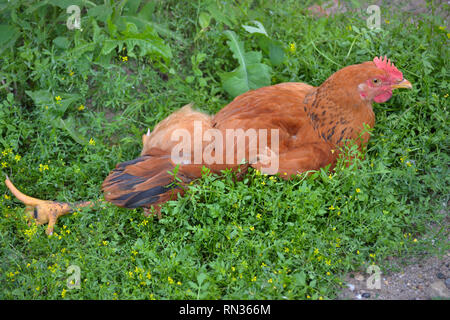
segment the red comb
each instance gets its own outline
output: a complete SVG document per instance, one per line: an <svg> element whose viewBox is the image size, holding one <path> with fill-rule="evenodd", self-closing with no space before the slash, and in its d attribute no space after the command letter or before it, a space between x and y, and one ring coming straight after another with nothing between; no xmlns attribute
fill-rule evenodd
<svg viewBox="0 0 450 320"><path fill-rule="evenodd" d="M383 61L383 57L377 58L379 57L374 57L373 61L377 67L385 71L390 74L393 78L403 79L403 75L388 58L385 56Z"/></svg>

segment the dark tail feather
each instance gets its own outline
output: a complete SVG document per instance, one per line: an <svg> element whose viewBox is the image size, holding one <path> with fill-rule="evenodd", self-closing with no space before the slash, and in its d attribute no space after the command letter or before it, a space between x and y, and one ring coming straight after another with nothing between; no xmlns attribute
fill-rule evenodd
<svg viewBox="0 0 450 320"><path fill-rule="evenodd" d="M174 183L174 177L168 171L173 172L175 166L170 160L169 156L162 155L160 156L142 156L136 159L118 164L105 180L102 185L102 189L106 200L120 207L131 208L144 207L148 208L155 205L160 204L175 198L178 193L184 193L184 190L178 185ZM181 177L183 184L190 180L185 177Z"/></svg>

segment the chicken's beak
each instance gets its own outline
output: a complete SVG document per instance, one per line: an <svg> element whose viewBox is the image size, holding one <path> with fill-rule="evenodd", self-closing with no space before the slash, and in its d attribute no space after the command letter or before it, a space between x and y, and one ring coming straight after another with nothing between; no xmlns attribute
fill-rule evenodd
<svg viewBox="0 0 450 320"><path fill-rule="evenodd" d="M412 89L412 85L408 80L404 79L402 81L396 84L391 85L392 90L393 89L404 88L408 89Z"/></svg>

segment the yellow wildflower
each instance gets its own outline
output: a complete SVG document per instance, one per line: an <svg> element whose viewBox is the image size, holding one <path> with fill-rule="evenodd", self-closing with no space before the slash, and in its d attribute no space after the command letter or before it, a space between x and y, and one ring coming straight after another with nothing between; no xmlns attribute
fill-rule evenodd
<svg viewBox="0 0 450 320"><path fill-rule="evenodd" d="M128 57L127 56L123 56L122 59L123 63L124 62L128 61Z"/></svg>
<svg viewBox="0 0 450 320"><path fill-rule="evenodd" d="M14 159L17 163L18 162L21 160L21 156L19 155L15 155Z"/></svg>
<svg viewBox="0 0 450 320"><path fill-rule="evenodd" d="M72 76L74 75L74 72L71 70L70 69L69 75Z"/></svg>
<svg viewBox="0 0 450 320"><path fill-rule="evenodd" d="M3 162L1 163L2 167L2 168L6 168L8 166L7 162Z"/></svg>
<svg viewBox="0 0 450 320"><path fill-rule="evenodd" d="M63 289L61 294L62 298L65 298L67 290L65 289Z"/></svg>
<svg viewBox="0 0 450 320"><path fill-rule="evenodd" d="M439 28L442 32L443 31L447 28L444 26L439 26Z"/></svg>
<svg viewBox="0 0 450 320"><path fill-rule="evenodd" d="M5 193L4 197L6 200L10 200L11 198L11 196L10 196L6 194Z"/></svg>
<svg viewBox="0 0 450 320"><path fill-rule="evenodd" d="M92 137L89 141L89 144L93 146L95 146L95 141Z"/></svg>
<svg viewBox="0 0 450 320"><path fill-rule="evenodd" d="M59 96L56 96L55 99L58 103L59 102L63 99Z"/></svg>
<svg viewBox="0 0 450 320"><path fill-rule="evenodd" d="M356 192L359 193L361 192L361 189L360 188L356 188Z"/></svg>
<svg viewBox="0 0 450 320"><path fill-rule="evenodd" d="M82 103L78 108L79 111L81 111L85 109L85 107Z"/></svg>
<svg viewBox="0 0 450 320"><path fill-rule="evenodd" d="M293 43L290 43L289 47L289 51L293 53L296 51L296 47L295 43L291 42Z"/></svg>
<svg viewBox="0 0 450 320"><path fill-rule="evenodd" d="M169 284L173 284L174 282L174 281L169 275L168 280Z"/></svg>

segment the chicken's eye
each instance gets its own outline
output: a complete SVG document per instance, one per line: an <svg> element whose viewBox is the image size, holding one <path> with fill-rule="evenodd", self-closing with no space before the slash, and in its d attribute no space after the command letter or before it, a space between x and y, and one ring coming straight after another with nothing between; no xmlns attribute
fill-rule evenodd
<svg viewBox="0 0 450 320"><path fill-rule="evenodd" d="M380 80L376 78L371 81L375 84L379 84L380 82Z"/></svg>

